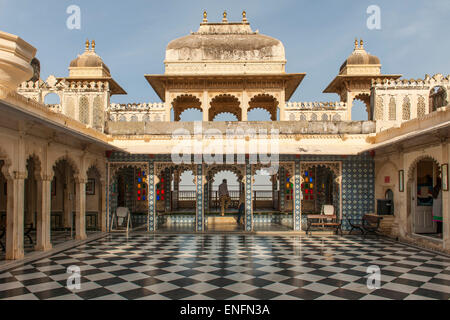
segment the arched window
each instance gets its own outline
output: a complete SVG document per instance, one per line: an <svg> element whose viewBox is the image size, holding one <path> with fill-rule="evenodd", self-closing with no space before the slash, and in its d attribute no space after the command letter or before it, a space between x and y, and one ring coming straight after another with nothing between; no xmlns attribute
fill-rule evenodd
<svg viewBox="0 0 450 320"><path fill-rule="evenodd" d="M425 115L425 98L423 96L419 96L417 106L417 117L419 118L423 118Z"/></svg>
<svg viewBox="0 0 450 320"><path fill-rule="evenodd" d="M411 107L410 100L408 96L405 96L403 101L402 110L402 120L410 120L411 111Z"/></svg>
<svg viewBox="0 0 450 320"><path fill-rule="evenodd" d="M142 119L142 121L147 122L151 121L150 120L150 116L147 114L145 114Z"/></svg>
<svg viewBox="0 0 450 320"><path fill-rule="evenodd" d="M382 97L377 97L376 101L375 110L375 120L383 120L383 101Z"/></svg>
<svg viewBox="0 0 450 320"><path fill-rule="evenodd" d="M311 116L311 121L317 121L317 116L314 112Z"/></svg>
<svg viewBox="0 0 450 320"><path fill-rule="evenodd" d="M368 114L366 105L363 101L359 100L354 100L352 105L351 116L352 121L367 121L369 118L369 114Z"/></svg>
<svg viewBox="0 0 450 320"><path fill-rule="evenodd" d="M130 122L137 122L138 120L137 116L136 115L132 115L130 119Z"/></svg>
<svg viewBox="0 0 450 320"><path fill-rule="evenodd" d="M307 120L305 115L304 114L300 114L300 121L306 121Z"/></svg>
<svg viewBox="0 0 450 320"><path fill-rule="evenodd" d="M79 101L79 121L84 124L89 124L89 102L87 97L86 96L82 96Z"/></svg>
<svg viewBox="0 0 450 320"><path fill-rule="evenodd" d="M74 118L75 118L75 101L73 97L67 97L66 100L66 104L64 113L69 117Z"/></svg>
<svg viewBox="0 0 450 320"><path fill-rule="evenodd" d="M179 121L202 121L203 119L203 113L200 109L194 108L189 108L182 111L179 116Z"/></svg>
<svg viewBox="0 0 450 320"><path fill-rule="evenodd" d="M389 107L389 120L396 120L396 102L394 97L392 97L390 98Z"/></svg>
<svg viewBox="0 0 450 320"><path fill-rule="evenodd" d="M119 116L118 121L121 122L126 122L126 118L123 114Z"/></svg>
<svg viewBox="0 0 450 320"><path fill-rule="evenodd" d="M60 104L60 98L58 94L54 93L48 93L44 98L44 104L47 105L56 105Z"/></svg>
<svg viewBox="0 0 450 320"><path fill-rule="evenodd" d="M102 98L99 96L98 96L94 98L93 107L93 118L94 128L101 130L99 129L101 129L103 125L104 119L102 104Z"/></svg>
<svg viewBox="0 0 450 320"><path fill-rule="evenodd" d="M324 121L328 121L328 115L327 114L323 114L321 118L323 122Z"/></svg>
<svg viewBox="0 0 450 320"><path fill-rule="evenodd" d="M434 86L430 91L429 99L430 111L431 112L435 111L439 108L447 105L447 93L444 87L440 86Z"/></svg>
<svg viewBox="0 0 450 320"><path fill-rule="evenodd" d="M295 121L295 114L294 113L290 113L289 118L290 121Z"/></svg>

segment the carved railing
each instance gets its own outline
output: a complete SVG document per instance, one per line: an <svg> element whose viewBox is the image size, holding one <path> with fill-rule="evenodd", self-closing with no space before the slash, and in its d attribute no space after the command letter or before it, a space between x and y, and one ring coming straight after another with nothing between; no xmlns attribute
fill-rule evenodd
<svg viewBox="0 0 450 320"><path fill-rule="evenodd" d="M111 103L108 112L110 121L121 122L153 121L157 122L162 121L168 121L171 119L166 119L166 112L164 103L133 103L121 104Z"/></svg>
<svg viewBox="0 0 450 320"><path fill-rule="evenodd" d="M346 103L344 102L287 102L285 108L288 109L310 110L317 110L324 109L328 110L333 109L345 109L346 107Z"/></svg>
<svg viewBox="0 0 450 320"><path fill-rule="evenodd" d="M285 119L289 121L341 121L346 119L347 108L347 104L344 102L287 102L285 108Z"/></svg>

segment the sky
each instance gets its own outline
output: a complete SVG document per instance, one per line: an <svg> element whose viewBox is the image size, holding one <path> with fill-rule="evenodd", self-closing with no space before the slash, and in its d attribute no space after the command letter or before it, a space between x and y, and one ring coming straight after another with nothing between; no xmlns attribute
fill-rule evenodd
<svg viewBox="0 0 450 320"><path fill-rule="evenodd" d="M113 77L129 94L122 96L113 96L111 101L120 103L160 101L145 79L143 74L160 74L164 72L163 61L167 44L172 40L197 30L202 19L203 10L207 10L209 22L221 21L223 10L228 11L228 21L241 21L241 10L246 10L248 19L253 29L282 41L285 47L287 60L286 71L290 73L306 72L306 76L290 101L337 101L338 95L321 93L337 74L340 66L352 51L355 37L363 38L366 51L381 58L383 74L403 74L405 78L423 78L425 74L450 73L450 42L448 36L450 29L450 0L398 0L394 1L364 0L317 1L257 0L190 0L143 1L57 0L0 0L0 30L18 35L38 49L37 56L41 63L41 78L45 79L51 74L58 76L68 76L68 66L71 60L84 51L84 41L95 39L97 52L110 69ZM70 14L65 12L70 5L78 5L81 10L81 29L67 29L66 22ZM376 5L380 7L381 29L372 31L366 26L369 15L366 11L369 5Z"/></svg>
<svg viewBox="0 0 450 320"><path fill-rule="evenodd" d="M108 66L114 78L129 94L112 96L111 101L117 103L140 102L159 102L159 99L145 79L144 74L164 74L163 61L167 44L172 40L197 30L202 19L203 10L207 10L209 22L221 22L223 10L227 11L229 21L241 21L241 11L245 10L252 29L281 40L285 47L288 73L306 73L306 77L292 97L290 101L338 101L338 95L321 93L338 73L340 66L353 50L355 37L364 39L364 48L370 53L380 57L384 74L402 74L406 78L423 78L425 74L450 74L450 43L448 35L450 30L450 0L398 0L394 1L366 0L313 1L287 0L171 0L161 1L39 0L0 0L0 30L16 34L37 48L37 57L41 63L41 78L45 80L51 74L60 77L68 76L68 63L84 51L85 39L96 40L96 51ZM66 23L70 15L66 10L70 5L78 5L81 11L81 29L68 29ZM371 4L380 7L380 29L369 29L366 24L371 15L367 10ZM366 116L363 111L355 111L355 120L362 119ZM186 114L184 120L196 120L196 114ZM249 120L262 120L263 114L255 114L253 119L249 116ZM232 120L224 116L220 120ZM362 102L358 106L363 109Z"/></svg>

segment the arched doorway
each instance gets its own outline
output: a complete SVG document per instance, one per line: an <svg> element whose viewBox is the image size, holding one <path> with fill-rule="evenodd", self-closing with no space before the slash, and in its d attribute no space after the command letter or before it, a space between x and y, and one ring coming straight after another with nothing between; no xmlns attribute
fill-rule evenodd
<svg viewBox="0 0 450 320"><path fill-rule="evenodd" d="M40 176L41 166L39 158L35 156L30 156L26 162L27 176L24 182L24 251L25 253L33 251L36 244L38 228L36 228L38 223L42 223L42 221L37 221L42 219L42 215L38 218L38 212L39 200L42 196L43 189L38 187L38 180Z"/></svg>
<svg viewBox="0 0 450 320"><path fill-rule="evenodd" d="M126 218L120 219L116 216L117 207L127 208L131 219L131 226L133 230L145 229L149 222L149 214L154 214L149 212L149 201L148 197L149 192L148 177L148 167L147 163L115 163L109 165L109 210L108 225L110 229L116 231L128 228Z"/></svg>
<svg viewBox="0 0 450 320"><path fill-rule="evenodd" d="M447 105L448 104L447 99L447 92L445 88L441 86L435 86L430 90L429 99L429 112L433 112L437 110L437 109Z"/></svg>
<svg viewBox="0 0 450 320"><path fill-rule="evenodd" d="M442 239L442 192L440 164L433 158L426 156L418 159L410 166L408 173L408 184L407 189L408 197L407 214L410 222L410 226L412 233L438 239Z"/></svg>
<svg viewBox="0 0 450 320"><path fill-rule="evenodd" d="M293 169L293 165L289 163L280 163L276 169L272 167L265 167L260 164L254 166L253 173L253 178L254 184L252 185L253 205L253 227L254 231L285 231L292 230L293 226L293 179L292 175Z"/></svg>
<svg viewBox="0 0 450 320"><path fill-rule="evenodd" d="M303 197L301 204L301 210L302 216L309 214L320 214L324 205L333 205L335 215L342 219L341 192L341 177L342 173L341 164L337 162L323 163L318 162L314 163L301 163L301 190Z"/></svg>
<svg viewBox="0 0 450 320"><path fill-rule="evenodd" d="M102 216L103 196L104 198L102 187L101 179L101 175L99 171L96 166L92 166L87 170L86 197L86 231L101 231L101 225L105 222L101 221L105 218Z"/></svg>
<svg viewBox="0 0 450 320"><path fill-rule="evenodd" d="M66 241L71 240L75 238L75 222L76 200L76 186L75 177L76 169L72 163L66 159L63 158L56 161L53 167L53 178L51 184L51 217L50 221L51 225L51 244L54 246Z"/></svg>
<svg viewBox="0 0 450 320"><path fill-rule="evenodd" d="M206 179L204 187L206 200L205 204L206 218L206 231L240 231L244 230L245 212L241 212L240 223L238 224L237 220L240 201L244 201L243 167L238 165L218 164L207 166L206 173ZM220 185L224 182L225 179L229 197L229 202L223 203L224 207L224 216L221 215L221 209L222 205L219 190Z"/></svg>

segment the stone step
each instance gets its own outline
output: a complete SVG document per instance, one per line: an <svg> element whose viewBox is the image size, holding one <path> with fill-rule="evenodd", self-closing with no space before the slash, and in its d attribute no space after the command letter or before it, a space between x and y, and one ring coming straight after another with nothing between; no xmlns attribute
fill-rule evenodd
<svg viewBox="0 0 450 320"><path fill-rule="evenodd" d="M216 217L208 217L208 225L217 224L236 224L236 219L235 217L223 216L218 216L220 217L214 216Z"/></svg>

